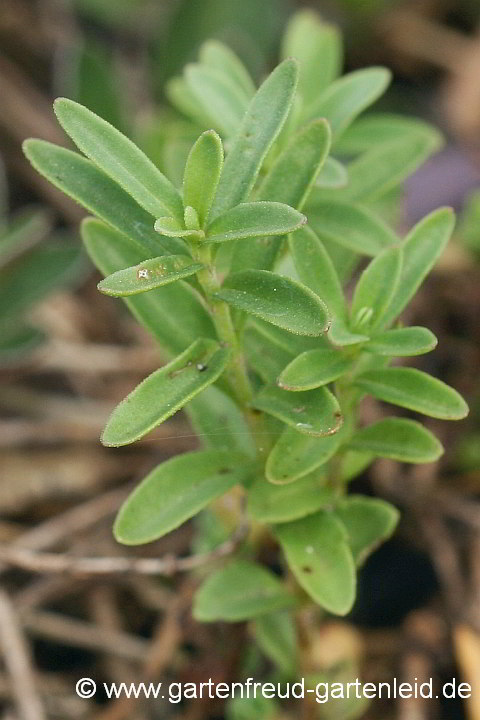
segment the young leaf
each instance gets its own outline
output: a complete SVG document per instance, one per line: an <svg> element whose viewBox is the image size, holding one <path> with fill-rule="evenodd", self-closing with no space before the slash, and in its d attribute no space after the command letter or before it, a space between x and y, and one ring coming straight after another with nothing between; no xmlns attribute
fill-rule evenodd
<svg viewBox="0 0 480 720"><path fill-rule="evenodd" d="M283 390L273 385L267 385L255 396L252 402L253 407L276 417L288 425L295 428L299 433L321 437L335 433L341 426L343 420L339 405L334 395L327 388L320 388L300 393L294 393Z"/></svg>
<svg viewBox="0 0 480 720"><path fill-rule="evenodd" d="M263 477L258 477L249 489L247 509L250 515L259 522L266 523L278 523L289 522L316 512L320 509L329 506L334 500L334 491L325 484L326 478L321 472L317 471L290 484L282 485L274 485Z"/></svg>
<svg viewBox="0 0 480 720"><path fill-rule="evenodd" d="M233 622L238 622L291 607L295 604L295 600L278 577L264 567L245 560L234 560L224 567L210 575L197 592L194 599L193 615L196 620L204 622L222 621Z"/></svg>
<svg viewBox="0 0 480 720"><path fill-rule="evenodd" d="M433 153L439 149L438 137L419 135L404 138L400 138L384 144L375 145L372 149L362 155L348 166L349 181L348 186L342 191L342 198L354 201L371 201L382 196L400 184L410 175Z"/></svg>
<svg viewBox="0 0 480 720"><path fill-rule="evenodd" d="M323 166L316 180L315 184L317 188L326 188L333 189L345 187L348 183L348 172L346 167L342 163L331 156L327 157Z"/></svg>
<svg viewBox="0 0 480 720"><path fill-rule="evenodd" d="M277 202L254 202L240 204L218 217L208 226L206 240L210 243L219 243L232 240L273 235L283 235L294 231L306 223L306 217L290 206Z"/></svg>
<svg viewBox="0 0 480 720"><path fill-rule="evenodd" d="M237 88L242 90L246 98L249 99L255 94L255 86L251 77L248 71L235 53L227 46L217 40L212 39L206 41L202 46L199 54L200 62L204 65L217 70L221 72L225 75L235 84Z"/></svg>
<svg viewBox="0 0 480 720"><path fill-rule="evenodd" d="M217 337L211 318L194 289L184 282L180 281L142 294L124 298L124 301L137 320L160 342L163 352L173 356L181 352L199 337ZM90 218L83 221L81 229L82 238L91 260L103 275L109 275L126 267L143 263L149 256L134 245L122 234L100 221Z"/></svg>
<svg viewBox="0 0 480 720"><path fill-rule="evenodd" d="M354 434L348 444L350 448L362 452L370 453L379 457L387 457L401 462L418 463L427 463L436 461L444 452L441 444L435 436L421 424L412 420L399 418L387 418L359 430Z"/></svg>
<svg viewBox="0 0 480 720"><path fill-rule="evenodd" d="M165 366L151 374L130 393L115 409L109 419L102 436L102 443L107 446L121 446L134 442L152 430L184 406L189 400L218 379L225 368L229 358L229 351L212 340L198 339L187 350Z"/></svg>
<svg viewBox="0 0 480 720"><path fill-rule="evenodd" d="M215 68L199 64L190 64L185 68L184 75L187 84L193 97L204 113L212 118L213 122L223 135L230 137L236 133L240 125L248 104L248 98L228 76Z"/></svg>
<svg viewBox="0 0 480 720"><path fill-rule="evenodd" d="M375 256L386 248L399 242L398 238L383 221L378 218L369 210L362 206L336 200L326 201L321 199L320 193L315 193L308 201L306 211L308 215L309 225L314 227L319 237L333 240L346 248L362 255Z"/></svg>
<svg viewBox="0 0 480 720"><path fill-rule="evenodd" d="M215 195L223 165L223 146L220 138L214 130L210 130L203 133L198 139L191 150L186 163L183 186L183 193L184 205L193 207L197 212L200 225L203 229L206 222Z"/></svg>
<svg viewBox="0 0 480 720"><path fill-rule="evenodd" d="M295 92L298 72L296 60L287 59L278 66L264 82L253 98L233 142L225 162L212 212L213 217L217 217L236 205L245 201L253 187L259 171L268 151L279 133L289 112Z"/></svg>
<svg viewBox="0 0 480 720"><path fill-rule="evenodd" d="M184 221L180 222L174 218L168 217L159 217L154 224L154 228L156 232L166 237L178 238L183 237L198 240L204 240L204 233L202 230L192 229L187 229L184 224Z"/></svg>
<svg viewBox="0 0 480 720"><path fill-rule="evenodd" d="M265 201L278 201L283 202L300 211L303 207L327 155L330 144L330 131L325 120L321 119L310 124L295 135L289 144L277 158L263 180L257 192L257 197ZM251 243L237 244L231 270L246 268L272 269L278 253L282 240L278 238L265 239L265 237Z"/></svg>
<svg viewBox="0 0 480 720"><path fill-rule="evenodd" d="M398 328L385 331L374 335L369 342L365 345L364 349L378 355L395 357L420 355L429 352L435 348L438 341L434 334L426 328L418 326Z"/></svg>
<svg viewBox="0 0 480 720"><path fill-rule="evenodd" d="M351 308L351 322L354 329L360 331L368 332L378 326L395 292L399 282L402 265L402 250L396 246L386 249L371 261L360 277L354 292Z"/></svg>
<svg viewBox="0 0 480 720"><path fill-rule="evenodd" d="M34 168L53 184L88 210L125 235L142 250L146 251L151 256L157 256L160 249L164 248L167 253L173 249L168 240L161 238L155 233L151 216L137 204L134 199L90 161L74 152L41 140L27 140L24 144L24 151Z"/></svg>
<svg viewBox="0 0 480 720"><path fill-rule="evenodd" d="M449 420L461 420L468 414L468 407L458 392L441 381L419 370L412 368L399 368L395 367L368 371L358 376L355 381L356 385L366 392L381 400L433 417Z"/></svg>
<svg viewBox="0 0 480 720"><path fill-rule="evenodd" d="M352 495L341 500L337 506L335 513L344 526L348 534L348 539L356 564L361 565L369 554L382 542L392 535L399 520L399 512L395 507L383 500L356 495Z"/></svg>
<svg viewBox="0 0 480 720"><path fill-rule="evenodd" d="M341 431L329 436L318 438L300 433L291 427L287 427L278 440L269 455L266 465L266 477L272 484L281 485L290 483L309 474L326 463L337 451L342 441L342 435Z"/></svg>
<svg viewBox="0 0 480 720"><path fill-rule="evenodd" d="M228 277L222 288L216 295L238 309L254 315L281 328L300 335L315 336L321 335L327 331L329 326L329 319L326 308L322 300L306 287L287 277L281 276L268 271L256 270L247 270Z"/></svg>
<svg viewBox="0 0 480 720"><path fill-rule="evenodd" d="M110 275L98 284L98 289L106 295L118 297L132 295L148 291L192 275L202 268L201 264L192 262L192 258L185 255L168 255L148 260L135 266L124 269Z"/></svg>
<svg viewBox="0 0 480 720"><path fill-rule="evenodd" d="M275 527L275 534L283 549L289 566L299 583L315 602L330 612L341 615L348 613L352 606L355 598L356 580L355 565L348 542L348 536L344 526L331 512L321 510L315 514L290 523L285 523Z"/></svg>
<svg viewBox="0 0 480 720"><path fill-rule="evenodd" d="M337 379L351 368L354 361L337 350L327 348L322 348L314 350L307 351L299 355L286 366L278 378L277 384L285 390L296 391L302 391L309 390L323 386Z"/></svg>
<svg viewBox="0 0 480 720"><path fill-rule="evenodd" d="M417 224L411 231L402 244L403 254L403 266L399 284L383 319L382 326L387 327L401 313L418 289L445 248L453 230L455 220L453 212L450 208L442 208L433 212Z"/></svg>
<svg viewBox="0 0 480 720"><path fill-rule="evenodd" d="M297 665L296 631L292 613L288 611L279 611L263 615L255 619L253 626L253 631L256 641L263 652L278 668L281 672L291 677L295 676Z"/></svg>
<svg viewBox="0 0 480 720"><path fill-rule="evenodd" d="M370 68L354 71L336 80L327 87L308 108L306 115L307 120L325 116L329 123L335 140L361 112L383 94L391 81L391 74L388 69L380 67L370 67Z"/></svg>
<svg viewBox="0 0 480 720"><path fill-rule="evenodd" d="M342 40L337 28L322 21L317 14L311 10L303 10L294 14L287 27L284 37L282 52L282 57L294 57L299 61L300 71L298 91L302 98L304 105L307 106L315 100L324 88L328 86L337 76L341 70L342 58Z"/></svg>
<svg viewBox="0 0 480 720"><path fill-rule="evenodd" d="M124 189L142 208L155 217L167 214L179 219L183 219L183 207L180 195L172 184L144 154L137 146L109 123L78 103L64 98L60 98L55 101L54 107L57 118L65 131L72 139L80 150L98 166L107 175Z"/></svg>
<svg viewBox="0 0 480 720"><path fill-rule="evenodd" d="M123 544L136 545L151 542L163 536L195 515L212 501L222 495L235 485L244 482L252 471L251 465L242 454L232 451L206 450L183 454L170 459L158 466L140 483L123 504L115 520L114 531L116 539Z"/></svg>

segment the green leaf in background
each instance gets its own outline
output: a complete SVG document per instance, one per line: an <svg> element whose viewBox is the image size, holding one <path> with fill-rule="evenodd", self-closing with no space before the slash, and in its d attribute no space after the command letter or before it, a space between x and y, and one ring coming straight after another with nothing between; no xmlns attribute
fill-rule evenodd
<svg viewBox="0 0 480 720"><path fill-rule="evenodd" d="M403 258L401 248L392 247L384 250L371 261L360 277L355 288L351 308L351 321L353 329L362 332L368 332L378 326L399 284Z"/></svg>
<svg viewBox="0 0 480 720"><path fill-rule="evenodd" d="M306 217L295 209L285 204L277 202L253 202L240 204L219 216L208 226L206 240L210 243L219 243L233 240L274 235L283 235L294 231L306 223Z"/></svg>
<svg viewBox="0 0 480 720"><path fill-rule="evenodd" d="M272 343L267 343L263 334L254 326L248 326L245 331L244 336L244 344L247 358L250 366L257 372L264 382L274 383L285 366L291 361L293 354Z"/></svg>
<svg viewBox="0 0 480 720"><path fill-rule="evenodd" d="M233 141L225 162L212 212L215 218L245 200L253 187L259 171L268 151L281 130L290 109L296 88L298 71L296 61L289 58L279 65L263 83L250 103L245 116Z"/></svg>
<svg viewBox="0 0 480 720"><path fill-rule="evenodd" d="M341 615L348 613L352 606L355 598L356 580L355 566L348 540L348 535L343 524L329 511L322 510L317 513L293 522L277 525L274 532L281 545L290 568L299 583L315 602L328 611Z"/></svg>
<svg viewBox="0 0 480 720"><path fill-rule="evenodd" d="M285 390L296 391L304 391L320 387L334 381L350 369L354 361L337 350L326 348L307 351L299 355L286 366L278 378L278 385Z"/></svg>
<svg viewBox="0 0 480 720"><path fill-rule="evenodd" d="M480 192L477 190L470 194L465 203L463 208L460 225L458 232L459 236L468 249L476 253L480 251Z"/></svg>
<svg viewBox="0 0 480 720"><path fill-rule="evenodd" d="M251 465L242 454L229 451L207 450L182 454L170 459L158 466L140 483L123 504L115 520L114 531L116 539L123 544L136 545L154 541L176 528L199 512L212 501L222 495L235 485L246 480L252 471Z"/></svg>
<svg viewBox="0 0 480 720"><path fill-rule="evenodd" d="M399 511L389 503L380 499L371 498L358 495L353 495L340 500L336 508L335 513L346 529L350 546L357 566L362 564L368 555L382 542L392 535L399 520Z"/></svg>
<svg viewBox="0 0 480 720"><path fill-rule="evenodd" d="M295 13L287 26L282 46L282 57L294 57L299 61L300 71L298 91L301 96L305 106L310 105L318 96L340 73L343 57L341 35L336 27L322 21L316 12L305 9Z"/></svg>
<svg viewBox="0 0 480 720"><path fill-rule="evenodd" d="M468 407L458 392L441 381L419 370L412 368L399 368L395 367L368 371L356 377L355 384L361 389L379 399L429 416L447 420L461 420L468 414Z"/></svg>
<svg viewBox="0 0 480 720"><path fill-rule="evenodd" d="M268 271L256 270L247 270L228 277L223 287L216 295L238 309L254 315L281 328L297 334L311 336L320 336L328 330L329 322L328 313L322 300L306 287L289 278Z"/></svg>
<svg viewBox="0 0 480 720"><path fill-rule="evenodd" d="M165 89L165 94L171 104L183 115L201 128L208 127L217 123L212 122L211 115L204 112L203 107L198 104L190 89L184 77L173 77L166 82Z"/></svg>
<svg viewBox="0 0 480 720"><path fill-rule="evenodd" d="M295 135L287 146L278 156L261 183L256 196L265 201L280 201L301 211L326 158L330 144L330 131L325 120L321 119L310 124ZM232 270L248 267L269 270L273 268L282 240L278 238L271 238L269 242L261 238L250 243L237 245L232 265Z"/></svg>
<svg viewBox="0 0 480 720"><path fill-rule="evenodd" d="M109 276L98 284L98 289L104 294L117 297L132 295L148 291L192 275L202 268L201 264L192 262L192 258L185 255L168 255L148 260L135 266L121 270Z"/></svg>
<svg viewBox="0 0 480 720"><path fill-rule="evenodd" d="M444 452L441 444L435 436L421 424L412 420L400 418L386 418L355 432L348 444L350 448L362 452L370 453L376 456L390 458L401 462L418 463L427 463L436 461Z"/></svg>
<svg viewBox="0 0 480 720"><path fill-rule="evenodd" d="M326 160L316 180L315 184L317 188L327 188L332 189L345 187L348 183L348 172L346 167L341 162L330 156Z"/></svg>
<svg viewBox="0 0 480 720"><path fill-rule="evenodd" d="M252 402L253 407L276 417L288 425L295 428L300 433L321 437L335 433L341 427L343 420L339 405L334 395L327 388L320 388L299 393L292 393L273 385L267 385L255 396Z"/></svg>
<svg viewBox="0 0 480 720"><path fill-rule="evenodd" d="M186 163L183 186L183 193L184 205L193 207L197 211L200 226L204 228L215 195L223 165L223 148L221 140L215 131L210 130L203 133L198 139L191 150Z"/></svg>
<svg viewBox="0 0 480 720"><path fill-rule="evenodd" d="M365 345L364 349L378 355L395 357L420 355L429 352L435 348L438 341L434 334L426 328L418 326L398 328L385 331L374 335L369 342Z"/></svg>
<svg viewBox="0 0 480 720"><path fill-rule="evenodd" d="M199 54L200 62L207 67L213 68L221 72L242 91L248 101L255 93L256 89L253 81L248 71L236 54L227 46L217 40L208 40L202 46Z"/></svg>
<svg viewBox="0 0 480 720"><path fill-rule="evenodd" d="M161 238L154 232L152 217L135 202L132 197L100 170L92 162L72 151L41 140L27 140L24 144L24 151L34 168L54 185L109 225L125 235L141 249L156 257L162 247L168 252L173 250L167 239Z"/></svg>
<svg viewBox="0 0 480 720"><path fill-rule="evenodd" d="M372 201L382 196L400 184L419 167L428 157L439 149L438 136L418 136L400 138L384 144L378 144L348 165L349 182L345 189L341 191L343 199L355 201Z"/></svg>
<svg viewBox="0 0 480 720"><path fill-rule="evenodd" d="M292 613L287 611L279 611L272 613L266 614L256 618L253 624L253 633L256 641L263 652L278 668L284 674L291 677L295 677L297 668L296 630Z"/></svg>
<svg viewBox="0 0 480 720"><path fill-rule="evenodd" d="M183 220L183 207L180 195L172 184L144 154L138 147L112 125L81 105L65 98L55 100L54 108L57 118L67 134L71 137L79 149L99 167L107 175L133 197L140 206L155 217L167 214Z"/></svg>
<svg viewBox="0 0 480 720"><path fill-rule="evenodd" d="M217 342L207 339L198 339L184 352L167 365L151 374L130 393L115 409L109 419L102 436L102 443L107 446L122 446L139 439L177 412L192 398L217 379L226 367L229 357L229 351L225 348L221 348Z"/></svg>
<svg viewBox="0 0 480 720"><path fill-rule="evenodd" d="M437 129L419 119L391 113L372 113L367 116L359 118L349 126L338 142L337 149L343 155L355 155L368 151L374 146L387 143L401 139L407 139L413 137L428 137L440 147L442 140L441 136Z"/></svg>
<svg viewBox="0 0 480 720"><path fill-rule="evenodd" d="M326 463L337 451L342 441L341 431L330 436L320 438L302 434L291 427L287 427L277 441L268 457L265 470L267 479L273 484L282 485L290 483L309 474Z"/></svg>
<svg viewBox="0 0 480 720"><path fill-rule="evenodd" d="M331 505L335 499L334 492L330 487L326 486L326 477L320 470L289 484L283 485L274 485L263 477L258 477L249 489L247 509L250 515L259 522L266 523L278 523L289 522L316 512L320 509Z"/></svg>
<svg viewBox="0 0 480 720"><path fill-rule="evenodd" d="M184 75L187 85L197 105L201 107L203 113L211 118L211 122L224 136L229 137L235 134L242 120L248 105L248 99L242 91L228 76L215 68L199 64L190 64L185 68Z"/></svg>
<svg viewBox="0 0 480 720"><path fill-rule="evenodd" d="M328 120L335 141L354 119L385 92L391 80L391 73L387 68L377 67L371 67L366 69L357 70L347 74L331 83L312 103L307 110L305 119L309 120L319 117L324 117Z"/></svg>
<svg viewBox="0 0 480 720"><path fill-rule="evenodd" d="M17 317L12 320L5 318L0 321L0 367L3 367L18 363L21 358L27 355L40 345L45 339L44 333L40 330L23 323Z"/></svg>
<svg viewBox="0 0 480 720"><path fill-rule="evenodd" d="M257 694L258 695L243 696L237 695L226 702L225 716L226 720L277 720L281 711L278 702L272 698L267 697Z"/></svg>
<svg viewBox="0 0 480 720"><path fill-rule="evenodd" d="M193 615L196 620L206 622L220 621L238 622L291 607L295 604L295 600L278 577L265 568L252 562L241 560L233 560L221 569L211 574L196 593L193 606Z"/></svg>
<svg viewBox="0 0 480 720"><path fill-rule="evenodd" d="M449 208L442 208L431 213L413 228L402 243L403 255L403 265L399 284L383 319L383 327L388 326L404 309L408 303L415 294L445 248L452 233L455 222L454 212Z"/></svg>
<svg viewBox="0 0 480 720"><path fill-rule="evenodd" d="M310 198L306 207L309 225L313 227L320 238L327 238L333 240L349 250L360 254L374 257L386 248L399 242L398 238L395 234L384 222L368 209L363 206L336 200L322 200L320 193L316 192Z"/></svg>
<svg viewBox="0 0 480 720"><path fill-rule="evenodd" d="M184 282L180 281L142 294L122 299L134 316L161 344L162 352L173 356L183 351L198 337L217 337L211 318L194 289ZM139 264L146 261L150 255L141 251L122 234L100 221L90 218L83 221L81 229L82 238L91 260L103 275L109 275L126 267ZM177 322L179 314L183 321Z"/></svg>
<svg viewBox="0 0 480 720"><path fill-rule="evenodd" d="M310 349L315 349L319 347L328 347L328 343L325 337L312 337L299 335L295 335L283 329L257 318L252 316L248 321L248 325L254 327L264 338L264 342L267 341L277 349L289 354L293 358L295 355Z"/></svg>
<svg viewBox="0 0 480 720"><path fill-rule="evenodd" d="M51 229L51 222L48 213L42 209L34 208L27 208L18 213L9 221L8 226L0 230L0 269L17 257L31 248L45 238L47 234Z"/></svg>

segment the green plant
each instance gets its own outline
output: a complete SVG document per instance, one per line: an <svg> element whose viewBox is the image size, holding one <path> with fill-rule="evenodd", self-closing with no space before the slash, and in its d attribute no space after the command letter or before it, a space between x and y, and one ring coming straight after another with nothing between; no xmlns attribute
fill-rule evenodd
<svg viewBox="0 0 480 720"><path fill-rule="evenodd" d="M171 361L148 377L113 411L102 436L105 446L120 446L136 441L184 407L205 448L176 457L155 468L126 501L114 523L117 540L131 546L156 540L210 506L208 521L227 533L229 520L214 517L217 499L229 492L243 495L252 532L238 556L206 579L195 597L194 612L198 619L235 621L255 618L258 644L278 660L277 625L291 622L282 611L297 607L308 596L330 613L347 614L355 599L356 568L376 545L393 532L399 514L383 500L347 494L348 483L379 456L412 463L433 462L444 452L431 431L412 419L390 417L360 428L361 400L367 395L431 417L454 420L465 417L468 408L458 392L418 369L390 366L393 358L419 355L435 348L437 338L424 327L402 327L398 319L445 247L455 223L449 208L434 211L401 240L380 215L390 216L391 199L406 178L441 143L437 132L423 123L395 115L379 114L357 117L386 90L390 73L381 67L362 70L340 77L341 45L337 31L308 12L295 15L286 32L283 60L257 91L243 64L229 49L215 41L202 46L200 60L168 85L168 96L184 116L177 125L203 130L186 157L181 191L126 137L81 105L62 98L54 104L58 120L84 156L39 140L27 140L24 151L37 170L99 218L84 220L81 232L89 255L105 277L98 286L103 293L123 298L135 316L155 337ZM296 583L285 582L254 560L268 530L277 540ZM345 292L364 257L369 261L356 280L351 303Z"/></svg>

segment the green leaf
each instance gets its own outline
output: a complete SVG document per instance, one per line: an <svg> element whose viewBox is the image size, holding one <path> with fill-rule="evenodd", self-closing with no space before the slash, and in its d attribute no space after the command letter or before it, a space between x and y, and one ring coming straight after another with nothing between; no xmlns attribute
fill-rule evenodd
<svg viewBox="0 0 480 720"><path fill-rule="evenodd" d="M460 225L458 229L458 234L463 244L470 250L477 254L480 249L480 191L473 191L467 198L464 204L461 217Z"/></svg>
<svg viewBox="0 0 480 720"><path fill-rule="evenodd" d="M442 208L435 211L419 222L411 231L402 243L403 255L403 266L399 284L388 309L383 319L383 327L388 326L404 309L410 300L415 294L445 248L452 233L455 221L453 211L449 208Z"/></svg>
<svg viewBox="0 0 480 720"><path fill-rule="evenodd" d="M276 611L292 607L295 603L293 596L287 591L283 583L272 572L261 566L245 560L233 560L224 567L210 575L197 592L194 599L193 610L193 615L196 620L204 622L222 621L237 622L246 620Z"/></svg>
<svg viewBox="0 0 480 720"><path fill-rule="evenodd" d="M211 318L194 289L184 282L180 281L142 294L124 298L123 300L137 320L160 342L163 352L173 356L181 352L199 337L217 337ZM103 275L109 275L126 267L142 263L150 256L146 253L142 252L123 235L100 221L89 218L83 221L81 231L82 237L88 253L93 262Z"/></svg>
<svg viewBox="0 0 480 720"><path fill-rule="evenodd" d="M249 99L255 94L255 86L251 77L248 71L235 53L227 46L215 39L205 41L200 50L199 57L202 64L215 69L221 72L235 84L237 88L242 90L246 98Z"/></svg>
<svg viewBox="0 0 480 720"><path fill-rule="evenodd" d="M347 614L351 608L355 598L356 580L355 565L348 542L348 535L342 523L330 512L322 510L317 513L290 523L281 524L275 527L275 534L281 545L290 568L299 583L315 602L331 613L342 615Z"/></svg>
<svg viewBox="0 0 480 720"><path fill-rule="evenodd" d="M368 555L382 542L392 535L399 520L399 512L395 507L383 500L356 495L352 495L341 500L338 504L335 513L346 529L353 556L357 565L362 564Z"/></svg>
<svg viewBox="0 0 480 720"><path fill-rule="evenodd" d="M131 196L122 189L90 161L74 152L41 140L26 140L23 146L25 154L35 169L61 190L91 212L126 236L142 250L156 257L160 249L171 252L172 247L167 239L160 238L154 230L151 216L136 203Z"/></svg>
<svg viewBox="0 0 480 720"><path fill-rule="evenodd" d="M329 319L326 308L322 300L306 287L289 278L268 271L258 270L247 270L228 277L222 289L215 295L238 309L254 315L281 328L297 334L311 336L318 336L326 332L329 326Z"/></svg>
<svg viewBox="0 0 480 720"><path fill-rule="evenodd" d="M172 105L182 114L191 120L197 125L201 127L208 127L213 124L216 128L216 123L212 121L210 113L207 114L197 102L189 86L184 77L171 77L166 83L164 88L166 96Z"/></svg>
<svg viewBox="0 0 480 720"><path fill-rule="evenodd" d="M319 117L324 117L328 120L335 140L357 116L383 94L391 81L391 74L388 69L380 67L371 67L366 69L357 70L347 74L331 83L315 101L311 104L306 113L307 120Z"/></svg>
<svg viewBox="0 0 480 720"><path fill-rule="evenodd" d="M197 212L201 228L205 225L217 188L223 165L223 146L220 138L214 130L210 130L203 133L198 139L191 150L186 163L183 186L184 205L193 207Z"/></svg>
<svg viewBox="0 0 480 720"><path fill-rule="evenodd" d="M362 374L356 378L355 384L366 392L381 400L433 417L449 420L461 420L468 414L468 407L459 393L441 381L419 370L412 368L399 368L395 367L369 371Z"/></svg>
<svg viewBox="0 0 480 720"><path fill-rule="evenodd" d="M282 203L276 202L253 202L240 204L215 219L208 227L206 241L210 243L219 243L232 240L273 235L284 235L301 227L306 221L306 217L294 209Z"/></svg>
<svg viewBox="0 0 480 720"><path fill-rule="evenodd" d="M233 141L225 162L212 212L214 218L246 200L255 183L260 168L271 146L278 135L287 117L295 93L298 73L296 60L288 59L279 65L263 83L251 101L237 134Z"/></svg>
<svg viewBox="0 0 480 720"><path fill-rule="evenodd" d="M296 630L292 613L287 611L279 611L274 613L265 614L255 619L253 626L253 631L256 641L263 652L278 668L281 672L291 677L295 677L297 666Z"/></svg>
<svg viewBox="0 0 480 720"><path fill-rule="evenodd" d="M418 326L411 326L413 327L396 328L379 333L373 336L369 342L365 345L364 349L375 354L385 356L413 356L428 353L436 347L438 341L434 334L426 328Z"/></svg>
<svg viewBox="0 0 480 720"><path fill-rule="evenodd" d="M249 515L259 522L264 523L278 523L289 522L316 512L320 509L331 505L335 499L334 492L330 487L326 486L326 476L318 471L285 485L272 484L262 477L258 477L249 489L247 507Z"/></svg>
<svg viewBox="0 0 480 720"><path fill-rule="evenodd" d="M254 369L265 382L274 383L282 370L292 360L292 353L286 351L273 343L265 342L265 336L255 327L247 327L244 336L244 344L248 362L250 366Z"/></svg>
<svg viewBox="0 0 480 720"><path fill-rule="evenodd" d="M151 259L132 267L122 270L110 275L98 284L98 289L104 294L117 297L132 295L148 291L192 275L202 268L201 264L192 262L192 258L185 255L169 255Z"/></svg>
<svg viewBox="0 0 480 720"><path fill-rule="evenodd" d="M252 316L248 321L248 325L254 327L264 338L264 344L272 345L277 349L293 356L310 349L315 349L319 347L328 347L328 343L324 337L314 337L295 335L274 325Z"/></svg>
<svg viewBox="0 0 480 720"><path fill-rule="evenodd" d="M102 436L102 443L107 446L122 446L138 440L181 409L189 400L218 379L225 368L229 358L229 351L213 340L198 339L188 349L168 364L151 374L130 393L115 409L109 419Z"/></svg>
<svg viewBox="0 0 480 720"><path fill-rule="evenodd" d="M114 533L117 540L123 544L136 545L152 542L178 527L232 487L245 481L253 470L242 454L231 451L206 450L188 453L174 457L159 465L140 483L123 504L115 520Z"/></svg>
<svg viewBox="0 0 480 720"><path fill-rule="evenodd" d="M0 233L0 268L2 268L14 259L31 248L43 239L51 229L51 224L49 216L46 211L35 208L27 208L16 214L5 229Z"/></svg>
<svg viewBox="0 0 480 720"><path fill-rule="evenodd" d="M280 710L278 702L272 698L258 694L246 696L236 695L227 701L225 713L225 720L278 720Z"/></svg>
<svg viewBox="0 0 480 720"><path fill-rule="evenodd" d="M342 435L341 431L330 436L319 438L299 433L295 428L287 427L278 440L269 455L266 465L266 477L272 484L281 485L290 483L309 474L326 463L335 454L342 442Z"/></svg>
<svg viewBox="0 0 480 720"><path fill-rule="evenodd" d="M421 424L412 420L399 418L387 418L359 430L354 434L349 442L349 447L357 451L370 453L379 457L387 457L401 462L420 463L428 463L436 461L444 452L442 445L434 435Z"/></svg>
<svg viewBox="0 0 480 720"><path fill-rule="evenodd" d="M17 363L23 356L27 355L40 345L45 339L44 333L37 328L33 328L23 323L18 318L8 319L4 317L0 323L0 366L3 367Z"/></svg>
<svg viewBox="0 0 480 720"><path fill-rule="evenodd" d="M303 207L308 196L326 158L330 144L330 131L325 121L321 119L310 124L295 135L285 149L279 155L265 176L257 192L257 197L263 200L283 202L300 211ZM273 267L283 239L277 238L261 238L246 244L237 244L232 269L255 268L269 270Z"/></svg>
<svg viewBox="0 0 480 720"><path fill-rule="evenodd" d="M80 150L98 166L107 175L133 197L140 206L155 217L167 214L179 219L183 218L183 207L180 195L172 184L144 154L139 148L120 132L107 122L83 106L65 98L60 98L55 101L54 107L57 118L65 131L72 139Z"/></svg>
<svg viewBox="0 0 480 720"><path fill-rule="evenodd" d="M397 140L400 138L404 139L412 137L428 137L439 145L443 142L441 136L437 129L419 119L391 113L373 113L358 119L345 131L338 144L337 149L342 155L356 155L367 151L375 146Z"/></svg>
<svg viewBox="0 0 480 720"><path fill-rule="evenodd" d="M300 71L298 91L302 98L304 105L307 106L317 98L320 92L332 82L340 73L342 61L342 40L341 35L336 27L322 21L316 12L305 9L295 13L289 23L285 32L282 50L282 57L294 57L299 61Z"/></svg>
<svg viewBox="0 0 480 720"><path fill-rule="evenodd" d="M337 379L352 367L354 361L337 350L326 348L322 348L314 350L307 351L297 356L282 372L278 378L278 385L285 390L296 391L302 391L309 390L323 386Z"/></svg>
<svg viewBox="0 0 480 720"><path fill-rule="evenodd" d="M377 145L354 161L348 167L349 181L348 185L342 192L343 199L353 200L372 201L382 196L400 184L419 167L433 153L439 149L438 137L418 135L394 140L384 144Z"/></svg>
<svg viewBox="0 0 480 720"><path fill-rule="evenodd" d="M343 291L339 279L332 262L322 242L308 226L299 230L289 237L289 245L296 270L302 282L325 301L332 319L329 331L329 338L334 343L340 345L354 344L366 340L367 336L351 333L346 326L347 309Z"/></svg>
<svg viewBox="0 0 480 720"><path fill-rule="evenodd" d="M328 188L333 189L345 187L348 183L348 172L346 167L342 163L331 156L326 158L326 159L321 171L317 177L315 185L319 188Z"/></svg>
<svg viewBox="0 0 480 720"><path fill-rule="evenodd" d="M189 64L185 69L184 76L191 94L204 113L212 119L216 127L227 137L234 135L238 130L248 105L248 99L243 91L226 75L215 68L197 64Z"/></svg>
<svg viewBox="0 0 480 720"><path fill-rule="evenodd" d="M341 427L343 420L339 405L334 395L327 388L320 388L300 393L293 393L279 388L274 385L267 385L255 396L252 402L253 407L276 417L288 425L295 428L300 433L321 437L335 433Z"/></svg>
<svg viewBox="0 0 480 720"><path fill-rule="evenodd" d="M160 234L167 237L178 238L182 237L191 238L197 240L204 240L204 233L202 230L192 229L187 229L184 224L184 221L180 222L174 218L168 217L162 217L155 220L154 227L155 231Z"/></svg>
<svg viewBox="0 0 480 720"><path fill-rule="evenodd" d="M401 248L394 247L386 249L371 261L360 277L354 292L351 308L351 321L353 329L367 333L378 326L399 284L403 258Z"/></svg>
<svg viewBox="0 0 480 720"><path fill-rule="evenodd" d="M310 226L313 226L319 237L333 240L348 249L360 254L374 257L384 249L399 242L398 238L386 224L365 207L332 199L327 201L321 199L320 193L315 193L309 200L306 209Z"/></svg>

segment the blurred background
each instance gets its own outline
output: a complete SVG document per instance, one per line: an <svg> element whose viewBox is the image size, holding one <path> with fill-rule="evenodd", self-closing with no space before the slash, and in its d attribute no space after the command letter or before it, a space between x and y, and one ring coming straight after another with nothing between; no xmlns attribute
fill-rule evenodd
<svg viewBox="0 0 480 720"><path fill-rule="evenodd" d="M155 701L109 701L100 693L91 701L75 696L75 682L84 675L101 681L231 681L238 678L241 654L249 650L249 628L229 625L201 626L192 621L189 610L193 581L182 576L161 581L128 574L104 578L78 573L50 574L53 552L82 557L135 554L114 544L111 534L112 517L134 482L161 459L197 446L186 420L176 416L150 438L127 449L107 450L98 439L111 407L162 360L156 347L119 302L100 295L95 288L99 278L82 251L77 226L85 212L43 180L24 159L20 144L29 135L69 145L52 112L52 100L61 94L79 101L124 131L173 176L193 139L173 115L164 93L165 83L196 57L200 45L206 38L217 37L235 50L259 82L275 64L284 27L293 11L310 6L344 33L346 71L379 63L392 69L395 81L375 109L421 117L442 129L446 146L408 180L394 221L402 233L438 205L452 205L460 216L454 240L409 310L408 323L429 326L440 340L437 350L416 364L456 387L469 401L472 415L461 424L431 423L448 451L440 463L407 470L380 460L353 487L388 498L403 511L399 532L371 558L361 573L358 602L346 620L327 620L316 628L319 664L327 674L336 668L356 668L365 680L380 682L392 679L470 682L473 692L469 699L375 701L369 707L331 704L320 709L322 719L480 720L480 323L480 0L4 0L0 2L0 569L2 576L0 595L0 717L9 720L79 719L142 720L161 718L257 720L286 717L270 707L242 710L209 699L177 706ZM142 555L183 555L192 543L189 525L140 551ZM252 652L252 666L261 677L265 663Z"/></svg>

